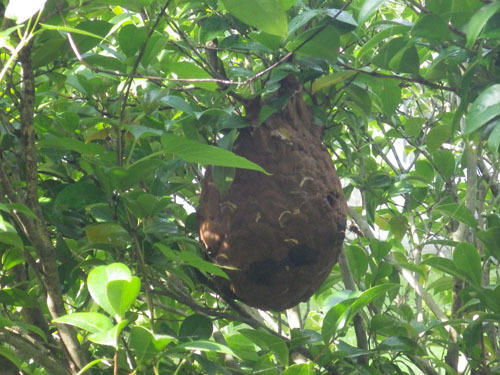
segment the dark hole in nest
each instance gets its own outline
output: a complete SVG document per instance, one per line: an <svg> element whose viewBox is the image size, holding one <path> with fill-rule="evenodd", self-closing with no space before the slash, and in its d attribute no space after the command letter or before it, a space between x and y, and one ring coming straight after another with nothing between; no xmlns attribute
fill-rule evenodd
<svg viewBox="0 0 500 375"><path fill-rule="evenodd" d="M304 244L300 244L293 247L289 250L288 257L288 261L291 266L298 267L317 263L318 255L317 251Z"/></svg>
<svg viewBox="0 0 500 375"><path fill-rule="evenodd" d="M326 198L330 206L333 207L335 203L335 198L336 198L334 193L330 192L327 196Z"/></svg>
<svg viewBox="0 0 500 375"><path fill-rule="evenodd" d="M273 277L278 272L281 267L280 262L273 260L265 260L252 263L248 268L247 273L250 280L255 283L268 286L270 285Z"/></svg>

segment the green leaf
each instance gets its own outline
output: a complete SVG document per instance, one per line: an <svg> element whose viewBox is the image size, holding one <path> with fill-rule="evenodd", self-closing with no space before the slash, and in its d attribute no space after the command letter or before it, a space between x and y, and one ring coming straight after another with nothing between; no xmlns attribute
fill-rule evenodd
<svg viewBox="0 0 500 375"><path fill-rule="evenodd" d="M169 95L161 97L160 102L164 104L168 105L185 113L190 114L194 114L194 111L190 104L185 101L182 97L175 95Z"/></svg>
<svg viewBox="0 0 500 375"><path fill-rule="evenodd" d="M178 78L187 79L214 79L206 71L191 62L178 62L169 64L168 68L178 76ZM211 91L217 90L218 86L215 82L189 82L194 86Z"/></svg>
<svg viewBox="0 0 500 375"><path fill-rule="evenodd" d="M164 134L161 138L162 145L167 153L171 153L184 160L193 163L198 163L202 165L214 165L247 169L259 171L267 175L270 175L263 168L252 162L231 152L218 147L212 146L189 140L183 137L176 136L169 134Z"/></svg>
<svg viewBox="0 0 500 375"><path fill-rule="evenodd" d="M2 216L0 216L0 242L6 244L22 249L23 247L23 242L17 233L14 227L8 222L4 220Z"/></svg>
<svg viewBox="0 0 500 375"><path fill-rule="evenodd" d="M25 372L29 375L33 374L30 369L26 366L24 366L22 361L19 356L19 354L15 352L8 347L4 345L0 346L0 355L11 362L19 369L19 373Z"/></svg>
<svg viewBox="0 0 500 375"><path fill-rule="evenodd" d="M84 228L89 243L106 244L121 246L123 246L130 243L130 236L128 232L120 225L116 223L109 222L103 223L92 224Z"/></svg>
<svg viewBox="0 0 500 375"><path fill-rule="evenodd" d="M428 40L434 44L438 44L449 39L451 35L450 31L446 23L439 15L431 14L424 14L418 21L412 29L411 33L413 37L418 37L423 38Z"/></svg>
<svg viewBox="0 0 500 375"><path fill-rule="evenodd" d="M6 271L20 264L24 264L26 261L22 253L19 249L19 247L14 247L4 251L2 255L2 269ZM1 233L0 235L0 242L1 240Z"/></svg>
<svg viewBox="0 0 500 375"><path fill-rule="evenodd" d="M230 279L225 272L220 268L214 264L203 259L200 256L188 251L175 251L170 249L161 243L154 244L162 253L167 259L186 264L196 268L203 272L204 272L228 279Z"/></svg>
<svg viewBox="0 0 500 375"><path fill-rule="evenodd" d="M110 301L110 296L108 290L108 283L118 280L124 280L132 283L128 292L123 301L128 302L131 296L138 287L138 281L133 281L137 277L133 277L129 268L124 263L113 263L111 264L96 267L90 271L87 280L87 287L94 301L110 315L114 317L116 313L121 310L121 294L118 299L116 296L111 296L114 301ZM134 300L137 295L135 293Z"/></svg>
<svg viewBox="0 0 500 375"><path fill-rule="evenodd" d="M392 336L394 337L389 337L382 341L378 346L378 350L388 351L403 352L411 352L409 353L415 352L416 348L418 348L418 344L409 338L401 336L396 337Z"/></svg>
<svg viewBox="0 0 500 375"><path fill-rule="evenodd" d="M433 152L438 149L441 145L451 137L451 130L452 130L450 125L446 124L447 125L439 125L432 128L429 132L426 137L426 142L427 148L429 152Z"/></svg>
<svg viewBox="0 0 500 375"><path fill-rule="evenodd" d="M53 149L60 149L78 152L78 153L88 155L94 156L105 152L105 148L99 144L91 143L87 144L77 139L68 137L53 137L49 138L45 138L38 142L38 146L42 148Z"/></svg>
<svg viewBox="0 0 500 375"><path fill-rule="evenodd" d="M500 227L496 226L483 231L479 231L477 234L478 238L482 241L488 250L490 254L498 260L500 260Z"/></svg>
<svg viewBox="0 0 500 375"><path fill-rule="evenodd" d="M138 277L134 276L129 280L113 280L108 282L106 286L106 292L107 298L114 312L115 317L122 319L131 306L135 302L140 290L140 281Z"/></svg>
<svg viewBox="0 0 500 375"><path fill-rule="evenodd" d="M147 36L147 30L143 27L137 27L132 24L127 24L120 29L118 36L118 40L120 47L123 51L127 57L134 56L140 49L143 46Z"/></svg>
<svg viewBox="0 0 500 375"><path fill-rule="evenodd" d="M338 56L340 43L339 34L334 26L328 26L323 29L320 27L313 28L301 34L296 38L288 43L286 46L287 50L292 51L298 48L298 53L320 58L324 58L332 61ZM307 41L303 46L302 43L306 41Z"/></svg>
<svg viewBox="0 0 500 375"><path fill-rule="evenodd" d="M57 196L55 201L55 205L60 207L77 208L82 208L88 205L100 202L105 202L105 193L94 183L83 181L79 181L79 182L67 185Z"/></svg>
<svg viewBox="0 0 500 375"><path fill-rule="evenodd" d="M290 366L280 374L284 375L311 375L315 374L314 367L314 363L310 362L312 363L304 363L292 365Z"/></svg>
<svg viewBox="0 0 500 375"><path fill-rule="evenodd" d="M321 89L336 85L336 84L344 82L352 77L358 73L351 71L339 71L325 76L322 76L313 82L312 87L313 93L315 93Z"/></svg>
<svg viewBox="0 0 500 375"><path fill-rule="evenodd" d="M241 329L237 332L239 332L259 346L263 349L267 349L273 352L280 363L284 366L288 366L289 355L289 351L287 346L285 342L281 338L267 332L260 328L256 330L254 329Z"/></svg>
<svg viewBox="0 0 500 375"><path fill-rule="evenodd" d="M449 259L435 256L425 259L422 263L424 265L428 265L450 275L458 278L463 280L463 273L458 269L453 261Z"/></svg>
<svg viewBox="0 0 500 375"><path fill-rule="evenodd" d="M73 33L73 38L74 42L77 47L80 54L82 54L90 50L99 44L104 37L106 36L113 26L111 23L101 20L93 20L91 21L85 21L78 24L75 29L69 32ZM58 26L59 30L63 27Z"/></svg>
<svg viewBox="0 0 500 375"><path fill-rule="evenodd" d="M492 3L485 5L475 12L473 16L471 17L466 29L466 39L467 41L466 46L471 49L484 28L489 19L500 9L500 2L492 2Z"/></svg>
<svg viewBox="0 0 500 375"><path fill-rule="evenodd" d="M184 319L180 327L178 335L180 339L199 340L208 340L212 334L213 328L212 320L206 316L198 314L194 314L189 316Z"/></svg>
<svg viewBox="0 0 500 375"><path fill-rule="evenodd" d="M495 84L484 89L472 104L466 117L465 126L465 134L469 134L482 127L495 118L500 115L500 84Z"/></svg>
<svg viewBox="0 0 500 375"><path fill-rule="evenodd" d="M365 22L371 14L377 10L386 0L365 0L362 6L358 15L358 24L361 24Z"/></svg>
<svg viewBox="0 0 500 375"><path fill-rule="evenodd" d="M459 243L455 248L453 252L453 260L457 268L464 274L468 276L469 282L479 287L481 284L481 278L482 272L481 259L477 249L472 245L468 243Z"/></svg>
<svg viewBox="0 0 500 375"><path fill-rule="evenodd" d="M495 126L489 136L487 141L488 147L490 151L496 154L498 153L500 145L500 120L498 119L493 121L495 121Z"/></svg>
<svg viewBox="0 0 500 375"><path fill-rule="evenodd" d="M116 325L110 329L106 331L101 331L90 334L88 337L89 340L97 344L109 346L118 347L119 337L122 330L127 326L128 322L127 320L122 320Z"/></svg>
<svg viewBox="0 0 500 375"><path fill-rule="evenodd" d="M445 180L449 179L454 176L455 168L455 160L454 156L452 152L448 150L438 150L432 153L432 158L434 163L439 171L442 175Z"/></svg>
<svg viewBox="0 0 500 375"><path fill-rule="evenodd" d="M354 302L355 298L350 298L339 302L332 307L327 313L324 318L321 330L321 335L325 344L328 344L338 331L346 325L347 321L346 317L350 305Z"/></svg>
<svg viewBox="0 0 500 375"><path fill-rule="evenodd" d="M192 341L181 344L175 347L174 350L191 350L196 351L196 350L208 352L214 352L228 354L238 358L238 355L225 345L217 343L212 341L199 340L197 341Z"/></svg>
<svg viewBox="0 0 500 375"><path fill-rule="evenodd" d="M472 228L476 228L477 224L476 220L471 212L464 205L456 203L448 203L450 204L445 204L435 207L433 211L443 214L463 223L466 224Z"/></svg>
<svg viewBox="0 0 500 375"><path fill-rule="evenodd" d="M92 333L107 331L113 328L113 324L110 318L102 314L93 312L78 312L62 316L54 320L54 322L59 323L68 324L83 329Z"/></svg>
<svg viewBox="0 0 500 375"><path fill-rule="evenodd" d="M269 34L284 37L287 32L287 17L285 9L280 0L256 0L250 1L228 0L222 0L227 10L234 16L245 23Z"/></svg>
<svg viewBox="0 0 500 375"><path fill-rule="evenodd" d="M349 264L350 270L355 280L359 282L366 274L368 267L368 258L364 250L359 246L351 244L350 246L346 246L345 250L345 254L348 260Z"/></svg>
<svg viewBox="0 0 500 375"><path fill-rule="evenodd" d="M135 359L138 365L140 365L146 361L150 360L152 357L158 353L158 351L154 344L154 337L152 333L144 327L138 326L132 326L129 337L129 343L130 347L135 353Z"/></svg>

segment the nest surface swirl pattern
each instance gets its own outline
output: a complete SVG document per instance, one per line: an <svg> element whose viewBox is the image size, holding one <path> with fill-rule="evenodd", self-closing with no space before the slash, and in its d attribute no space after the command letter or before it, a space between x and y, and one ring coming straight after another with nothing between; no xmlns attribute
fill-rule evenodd
<svg viewBox="0 0 500 375"><path fill-rule="evenodd" d="M212 179L209 168L202 183L202 190L197 214L200 239L204 243L210 260L224 268L231 281L218 280L219 287L229 292L250 306L278 311L284 310L310 298L326 278L337 261L344 237L347 207L345 198L330 155L321 143L321 128L312 124L312 114L302 99L301 94L297 93L292 97L284 110L271 116L261 126L245 128L240 134L233 147L234 152L260 165L269 172L270 176L254 171L237 169L233 183L227 192L221 194Z"/></svg>

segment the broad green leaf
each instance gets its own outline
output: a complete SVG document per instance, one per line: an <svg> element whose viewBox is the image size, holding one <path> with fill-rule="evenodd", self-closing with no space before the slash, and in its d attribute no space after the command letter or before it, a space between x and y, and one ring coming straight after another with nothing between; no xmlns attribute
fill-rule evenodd
<svg viewBox="0 0 500 375"><path fill-rule="evenodd" d="M361 295L357 298L355 300L350 307L348 312L349 316L349 320L353 318L359 311L370 303L375 299L380 297L384 295L389 291L400 287L399 284L386 283L388 284L383 284L377 285L361 293Z"/></svg>
<svg viewBox="0 0 500 375"><path fill-rule="evenodd" d="M106 198L105 194L96 184L89 181L80 181L76 183L68 184L57 196L55 202L56 206L72 208L82 208L94 203L105 202Z"/></svg>
<svg viewBox="0 0 500 375"><path fill-rule="evenodd" d="M187 114L194 114L194 110L190 104L185 101L182 97L175 95L169 95L161 97L160 102L164 104L166 104Z"/></svg>
<svg viewBox="0 0 500 375"><path fill-rule="evenodd" d="M494 119L495 125L495 126L489 136L487 142L489 150L494 153L497 154L499 150L500 142L500 119L496 119L495 121Z"/></svg>
<svg viewBox="0 0 500 375"><path fill-rule="evenodd" d="M305 25L311 20L315 17L321 14L323 14L323 11L319 9L309 9L302 12L300 13L292 19L288 25L288 38L289 38L298 30Z"/></svg>
<svg viewBox="0 0 500 375"><path fill-rule="evenodd" d="M496 1L482 7L471 17L466 29L466 37L467 41L466 46L471 49L488 21L494 14L500 10L500 2Z"/></svg>
<svg viewBox="0 0 500 375"><path fill-rule="evenodd" d="M184 61L180 62L169 64L168 68L178 76L178 78L185 79L214 79L206 71L191 62ZM188 82L194 86L211 91L217 90L218 86L215 82Z"/></svg>
<svg viewBox="0 0 500 375"><path fill-rule="evenodd" d="M58 32L54 30L45 30L38 34L33 47L32 58L33 67L36 68L43 66L52 62L67 50L67 40Z"/></svg>
<svg viewBox="0 0 500 375"><path fill-rule="evenodd" d="M250 1L228 0L222 0L227 10L234 16L245 23L269 34L284 37L287 32L287 17L285 9L280 0L256 0Z"/></svg>
<svg viewBox="0 0 500 375"><path fill-rule="evenodd" d="M337 31L341 34L347 33L352 31L356 29L358 25L350 13L334 8L330 8L325 10L326 15L328 15L331 19L332 24L336 27Z"/></svg>
<svg viewBox="0 0 500 375"><path fill-rule="evenodd" d="M158 159L153 159L147 156L142 159L138 160L132 164L127 167L126 171L119 179L120 187L124 190L135 185L140 182L147 181L151 181L155 176L156 170L166 164L165 161Z"/></svg>
<svg viewBox="0 0 500 375"><path fill-rule="evenodd" d="M375 34L365 43L360 47L356 57L359 62L366 54L372 53L373 49L382 42L382 41L395 35L406 35L411 27L407 25L393 25L381 30ZM370 60L373 56L370 55ZM357 65L359 65L358 61Z"/></svg>
<svg viewBox="0 0 500 375"><path fill-rule="evenodd" d="M132 24L127 24L120 29L118 36L118 40L120 47L123 51L127 57L134 56L140 49L143 46L147 36L147 30L143 27L137 27Z"/></svg>
<svg viewBox="0 0 500 375"><path fill-rule="evenodd" d="M33 374L30 369L23 365L23 362L20 357L19 355L20 354L15 352L5 345L1 345L3 346L0 346L0 356L3 357L14 364L19 370L18 374L19 373L25 372L29 375Z"/></svg>
<svg viewBox="0 0 500 375"><path fill-rule="evenodd" d="M379 350L389 351L402 352L408 352L413 353L418 348L418 344L414 341L407 337L400 336L398 337L389 337L380 343L378 347Z"/></svg>
<svg viewBox="0 0 500 375"><path fill-rule="evenodd" d="M438 149L441 145L451 137L451 130L452 130L450 125L446 124L447 125L439 125L432 128L429 132L426 137L426 142L427 148L429 152L433 152Z"/></svg>
<svg viewBox="0 0 500 375"><path fill-rule="evenodd" d="M339 39L339 35L334 26L328 26L324 28L320 27L313 28L301 34L296 38L288 43L286 46L287 50L292 51L298 48L297 52L310 56L327 59L333 61L339 53L339 47L340 43Z"/></svg>
<svg viewBox="0 0 500 375"><path fill-rule="evenodd" d="M0 203L0 210L3 211L8 212L21 213L26 215L38 221L40 220L32 210L28 208L25 204L21 203L12 203L6 204Z"/></svg>
<svg viewBox="0 0 500 375"><path fill-rule="evenodd" d="M321 89L336 85L336 84L344 82L348 80L352 77L358 73L351 71L340 71L324 76L322 76L313 82L312 87L313 93L315 93Z"/></svg>
<svg viewBox="0 0 500 375"><path fill-rule="evenodd" d="M22 249L23 247L23 242L17 233L14 227L0 215L0 243L6 244Z"/></svg>
<svg viewBox="0 0 500 375"><path fill-rule="evenodd" d="M199 269L200 271L210 273L223 278L228 279L227 274L220 268L214 264L203 259L199 256L189 251L175 251L170 249L161 243L154 244L162 253L167 259L175 261L186 264Z"/></svg>
<svg viewBox="0 0 500 375"><path fill-rule="evenodd" d="M477 286L481 285L482 268L481 263L481 259L477 249L472 245L468 243L459 243L455 248L453 252L453 260L457 268L466 275L471 283Z"/></svg>
<svg viewBox="0 0 500 375"><path fill-rule="evenodd" d="M53 137L49 138L45 138L38 142L38 146L42 148L46 148L51 149L51 148L58 149L73 151L83 154L93 155L94 156L105 152L105 148L98 144L91 143L87 144L75 138L65 137Z"/></svg>
<svg viewBox="0 0 500 375"><path fill-rule="evenodd" d="M89 340L97 344L109 346L118 347L120 332L127 326L128 322L127 320L123 320L107 331L101 331L90 334L88 337Z"/></svg>
<svg viewBox="0 0 500 375"><path fill-rule="evenodd" d="M314 364L315 363L311 362L310 363L306 363L296 364L290 366L280 374L284 375L311 375L315 374L314 368Z"/></svg>
<svg viewBox="0 0 500 375"><path fill-rule="evenodd" d="M458 278L463 280L463 273L458 269L453 261L449 259L435 256L425 259L422 263L424 265L428 265L450 275Z"/></svg>
<svg viewBox="0 0 500 375"><path fill-rule="evenodd" d="M419 57L417 49L413 43L410 43L403 48L403 49L399 51L393 56L389 62L389 67L393 70L398 72L407 73L418 75L419 71L420 64Z"/></svg>
<svg viewBox="0 0 500 375"><path fill-rule="evenodd" d="M354 298L350 298L342 301L333 306L327 313L324 318L321 330L321 335L325 344L328 344L338 331L344 327L347 322L347 313L349 308L354 301Z"/></svg>
<svg viewBox="0 0 500 375"><path fill-rule="evenodd" d="M19 249L19 247L12 247L12 248L5 250L1 257L2 265L2 269L6 271L20 264L22 264L26 261L22 253ZM0 243L1 241L1 233L0 235Z"/></svg>
<svg viewBox="0 0 500 375"><path fill-rule="evenodd" d="M43 10L46 0L32 0L28 1L10 0L5 10L5 17L15 20L17 24L21 24L33 16L39 11Z"/></svg>
<svg viewBox="0 0 500 375"><path fill-rule="evenodd" d="M203 165L214 165L247 169L256 170L268 175L268 174L263 168L248 160L231 152L218 147L212 146L189 140L185 138L169 134L165 134L160 138L165 151L165 152L174 154L176 156L186 161Z"/></svg>
<svg viewBox="0 0 500 375"><path fill-rule="evenodd" d="M90 332L93 333L107 331L113 328L113 324L110 318L100 313L90 312L78 312L62 316L54 320L54 322L72 325Z"/></svg>
<svg viewBox="0 0 500 375"><path fill-rule="evenodd" d="M358 15L358 24L361 24L365 22L371 14L377 10L386 0L365 0L362 6Z"/></svg>
<svg viewBox="0 0 500 375"><path fill-rule="evenodd" d="M190 340L208 340L212 334L213 328L212 320L204 315L196 314L186 317L182 322L179 331L179 338L183 340L187 339Z"/></svg>
<svg viewBox="0 0 500 375"><path fill-rule="evenodd" d="M287 346L285 342L280 338L261 329L241 329L237 332L239 332L251 340L263 349L267 349L273 352L276 356L281 365L286 366L288 365L289 355L289 351Z"/></svg>
<svg viewBox="0 0 500 375"><path fill-rule="evenodd" d="M114 317L116 313L115 307L116 303L114 305L110 302L107 287L109 282L119 280L132 281L133 277L129 268L125 264L119 263L114 263L96 267L90 271L87 280L87 287L94 301L110 315Z"/></svg>
<svg viewBox="0 0 500 375"><path fill-rule="evenodd" d="M472 228L476 228L477 224L476 220L471 212L464 205L456 203L448 203L450 204L445 204L435 207L433 211L443 214L463 223L466 224Z"/></svg>
<svg viewBox="0 0 500 375"><path fill-rule="evenodd" d="M455 160L454 156L452 152L448 150L438 150L432 153L432 158L434 163L444 179L446 180L451 178L454 174L455 170Z"/></svg>
<svg viewBox="0 0 500 375"><path fill-rule="evenodd" d="M500 260L500 227L496 226L483 231L479 231L477 234L478 238L481 240L488 250L490 254L498 260Z"/></svg>
<svg viewBox="0 0 500 375"><path fill-rule="evenodd" d="M421 159L416 161L415 166L415 174L420 177L424 179L426 182L430 183L434 178L434 172L435 174L434 168L430 162L426 159Z"/></svg>
<svg viewBox="0 0 500 375"><path fill-rule="evenodd" d="M113 27L111 23L101 20L94 20L90 21L84 21L78 24L72 34L74 42L78 49L78 53L82 54L90 50L99 44L101 41Z"/></svg>
<svg viewBox="0 0 500 375"><path fill-rule="evenodd" d="M130 347L135 353L135 359L138 365L139 365L152 358L158 351L155 346L153 342L154 338L153 334L145 328L140 326L132 326L129 337L129 343Z"/></svg>
<svg viewBox="0 0 500 375"><path fill-rule="evenodd" d="M424 14L417 22L412 29L411 33L413 37L418 37L423 38L428 40L434 44L438 44L443 42L449 39L451 35L448 26L444 20L438 15L432 14Z"/></svg>
<svg viewBox="0 0 500 375"><path fill-rule="evenodd" d="M465 128L465 133L469 134L483 126L498 116L500 116L500 84L495 84L483 90L470 107L468 114L466 115Z"/></svg>
<svg viewBox="0 0 500 375"><path fill-rule="evenodd" d="M89 243L109 244L112 245L123 246L130 243L130 235L122 226L117 223L108 222L106 223L102 223L92 224L84 228Z"/></svg>
<svg viewBox="0 0 500 375"><path fill-rule="evenodd" d="M172 350L191 350L196 351L196 350L208 352L215 352L220 353L229 354L237 358L238 358L238 355L228 347L226 345L220 344L216 342L203 340L196 341L192 341L181 344L177 346Z"/></svg>
<svg viewBox="0 0 500 375"><path fill-rule="evenodd" d="M134 276L129 280L113 280L108 282L106 286L106 295L111 307L115 313L114 315L118 320L123 318L127 312L138 296L140 289L140 281L138 277Z"/></svg>
<svg viewBox="0 0 500 375"><path fill-rule="evenodd" d="M348 260L351 272L356 282L360 282L365 275L368 268L368 258L365 252L362 248L356 245L352 244L345 247L345 253Z"/></svg>

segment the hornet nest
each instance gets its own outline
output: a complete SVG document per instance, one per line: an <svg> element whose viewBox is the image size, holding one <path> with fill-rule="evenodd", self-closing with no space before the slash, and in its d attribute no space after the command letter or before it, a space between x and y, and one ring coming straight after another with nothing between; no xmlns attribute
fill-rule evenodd
<svg viewBox="0 0 500 375"><path fill-rule="evenodd" d="M233 152L258 164L272 174L268 176L256 171L237 169L232 185L227 192L221 194L212 179L211 168L207 169L204 179L197 213L199 234L211 261L225 268L230 280L217 279L216 284L224 292L254 307L279 311L289 308L310 298L329 274L338 259L345 233L347 207L345 198L330 155L321 144L321 128L312 124L312 115L295 83L295 93L283 110L270 116L263 124L243 129L234 144ZM256 113L246 113L249 118L256 117Z"/></svg>

